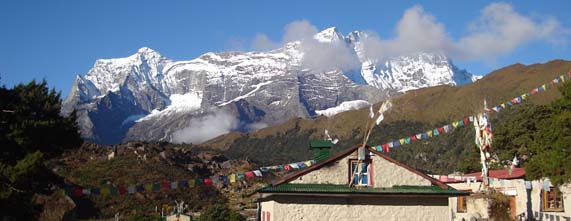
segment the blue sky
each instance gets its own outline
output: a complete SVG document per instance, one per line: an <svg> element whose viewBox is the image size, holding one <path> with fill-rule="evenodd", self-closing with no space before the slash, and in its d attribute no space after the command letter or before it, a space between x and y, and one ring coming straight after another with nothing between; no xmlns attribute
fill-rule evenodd
<svg viewBox="0 0 571 221"><path fill-rule="evenodd" d="M190 60L208 51L252 50L252 43L257 36L265 36L279 45L286 31L285 27L293 22L303 21L319 30L334 26L344 34L356 30L367 30L375 33L391 47L403 47L398 42L406 38L399 38L398 24L403 21L407 12L411 19L420 16L420 20L426 19L450 39L432 44L430 36L425 36L426 29L412 29L420 32L412 34L429 43L415 46L422 49L454 46L452 58L458 66L476 74L485 74L497 68L518 62L528 64L548 61L554 59L571 59L570 50L571 1L518 1L501 3L514 18L517 22L504 24L500 29L511 29L512 24L521 25L523 31L505 38L486 41L480 34L496 27L494 21L481 22L487 15L483 9L488 9L500 17L506 11L504 7L490 7L494 2L476 1L302 1L162 1L45 1L8 0L0 2L0 83L9 87L20 82L46 78L51 86L67 94L75 75L86 73L98 58L127 57L143 46L149 47L174 60ZM482 42L489 46L484 48L462 47L464 40ZM531 24L519 22L523 19Z"/></svg>

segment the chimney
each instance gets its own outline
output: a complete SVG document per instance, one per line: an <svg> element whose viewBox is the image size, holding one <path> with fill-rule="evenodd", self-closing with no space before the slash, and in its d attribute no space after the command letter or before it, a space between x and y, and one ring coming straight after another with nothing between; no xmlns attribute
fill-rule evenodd
<svg viewBox="0 0 571 221"><path fill-rule="evenodd" d="M313 158L316 162L320 162L328 158L329 158L329 156L330 150L332 146L332 142L329 140L311 140L309 143L310 150L313 152Z"/></svg>

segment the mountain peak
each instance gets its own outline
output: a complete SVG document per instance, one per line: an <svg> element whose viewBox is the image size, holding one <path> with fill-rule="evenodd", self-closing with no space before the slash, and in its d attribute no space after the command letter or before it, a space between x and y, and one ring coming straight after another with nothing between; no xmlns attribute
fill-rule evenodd
<svg viewBox="0 0 571 221"><path fill-rule="evenodd" d="M141 47L137 52L135 55L137 57L154 58L161 58L162 56L159 52L148 47Z"/></svg>
<svg viewBox="0 0 571 221"><path fill-rule="evenodd" d="M333 42L345 40L342 34L338 31L336 27L330 27L318 33L314 36L314 39L318 40L320 42Z"/></svg>

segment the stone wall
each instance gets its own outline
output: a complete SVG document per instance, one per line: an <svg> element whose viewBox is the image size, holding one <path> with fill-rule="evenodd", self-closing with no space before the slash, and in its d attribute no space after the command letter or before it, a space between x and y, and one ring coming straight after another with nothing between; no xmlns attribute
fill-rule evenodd
<svg viewBox="0 0 571 221"><path fill-rule="evenodd" d="M340 220L363 221L376 220L399 221L439 221L451 219L451 215L448 205L448 199L444 197L377 197L367 196L339 197L317 196L272 196L265 199L261 204L263 212L270 212L271 216L270 221L291 220Z"/></svg>
<svg viewBox="0 0 571 221"><path fill-rule="evenodd" d="M372 161L373 168L371 176L373 176L373 187L391 187L395 185L407 185L430 186L431 182L423 177L408 170L400 166L388 161L381 157L374 154L372 155L368 155ZM353 159L357 159L357 150L351 154L334 162L332 162L317 170L308 173L290 182L290 183L319 184L338 184L347 185L349 181L349 160Z"/></svg>

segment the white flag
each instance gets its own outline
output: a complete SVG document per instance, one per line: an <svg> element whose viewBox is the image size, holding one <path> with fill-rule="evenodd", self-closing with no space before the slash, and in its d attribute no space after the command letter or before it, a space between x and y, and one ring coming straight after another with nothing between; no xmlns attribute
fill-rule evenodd
<svg viewBox="0 0 571 221"><path fill-rule="evenodd" d="M381 112L380 116L376 119L376 125L378 125L384 120L384 116Z"/></svg>
<svg viewBox="0 0 571 221"><path fill-rule="evenodd" d="M372 118L374 117L373 106L370 106L370 110L369 117Z"/></svg>
<svg viewBox="0 0 571 221"><path fill-rule="evenodd" d="M387 111L392 107L392 102L391 104L390 100L388 100L384 102L381 106L378 112L382 114L383 113Z"/></svg>

